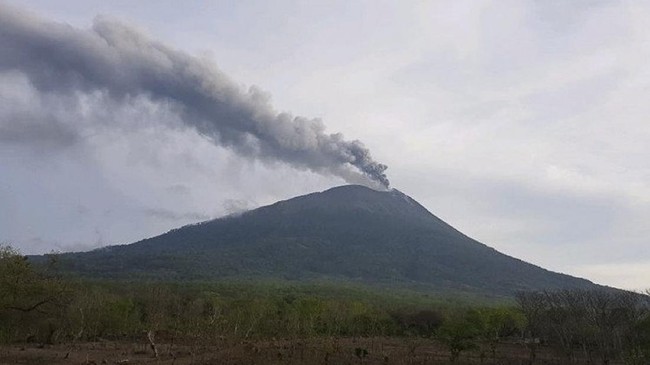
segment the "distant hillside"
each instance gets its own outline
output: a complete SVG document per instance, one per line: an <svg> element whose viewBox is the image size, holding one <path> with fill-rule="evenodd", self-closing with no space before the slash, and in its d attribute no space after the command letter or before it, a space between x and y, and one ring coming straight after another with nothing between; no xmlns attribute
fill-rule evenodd
<svg viewBox="0 0 650 365"><path fill-rule="evenodd" d="M595 287L589 281L549 271L503 254L462 234L429 212L413 199L396 190L383 192L355 185L338 187L322 192L305 195L256 209L237 216L231 216L184 227L129 245L115 246L84 253L62 254L62 264L65 270L91 277L181 279L250 278L276 278L293 280L328 279L424 288L432 290L455 291L511 295L518 290Z"/></svg>

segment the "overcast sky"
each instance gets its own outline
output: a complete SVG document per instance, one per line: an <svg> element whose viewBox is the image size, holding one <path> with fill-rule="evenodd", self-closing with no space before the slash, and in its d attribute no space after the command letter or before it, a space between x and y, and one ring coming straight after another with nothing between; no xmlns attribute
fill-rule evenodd
<svg viewBox="0 0 650 365"><path fill-rule="evenodd" d="M360 139L376 161L387 165L390 183L463 232L505 253L547 268L618 287L636 289L650 287L650 107L650 26L650 8L639 2L603 1L235 1L93 1L23 0L0 2L6 17L27 11L47 22L68 23L72 33L85 34L102 22L121 24L173 50L216 68L243 91L254 85L265 93L275 111L322 120L327 134L341 132L348 141ZM306 161L279 151L275 160L217 143L194 128L183 128L177 120L192 117L155 98L111 99L92 87L60 92L35 81L26 68L0 68L0 239L27 253L89 249L108 244L129 243L183 225L346 183L340 170L312 166L320 157ZM0 50L10 59L14 48Z"/></svg>

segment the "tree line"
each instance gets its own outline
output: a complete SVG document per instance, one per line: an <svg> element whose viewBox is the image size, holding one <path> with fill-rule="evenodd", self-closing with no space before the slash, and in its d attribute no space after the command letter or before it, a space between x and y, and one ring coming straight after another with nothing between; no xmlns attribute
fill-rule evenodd
<svg viewBox="0 0 650 365"><path fill-rule="evenodd" d="M530 357L534 360L537 347L541 344L552 345L562 349L569 360L573 360L578 356L594 361L598 358L602 364L608 364L614 360L623 361L627 364L648 364L650 360L650 303L647 295L613 289L587 290L568 290L533 292L522 292L517 294L517 303L526 320L525 335L530 352Z"/></svg>
<svg viewBox="0 0 650 365"><path fill-rule="evenodd" d="M496 361L499 342L519 343L528 350L529 362L533 364L540 346L557 348L569 362L586 360L592 363L648 364L650 360L650 321L648 296L619 290L571 290L519 293L512 304L450 306L400 305L343 296L331 297L293 290L258 292L234 285L225 289L209 285L187 285L183 283L97 282L75 280L57 275L55 254L44 266L34 267L29 260L8 246L0 246L0 343L71 343L104 339L149 342L153 352L157 354L156 344L164 342L205 346L225 340L268 339L297 339L315 337L390 337L427 338L447 346L452 363L468 350L480 354L481 359Z"/></svg>

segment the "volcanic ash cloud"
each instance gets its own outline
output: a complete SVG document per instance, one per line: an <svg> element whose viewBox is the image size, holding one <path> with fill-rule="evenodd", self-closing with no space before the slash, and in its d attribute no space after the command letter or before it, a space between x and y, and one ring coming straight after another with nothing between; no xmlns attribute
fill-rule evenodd
<svg viewBox="0 0 650 365"><path fill-rule="evenodd" d="M174 49L132 28L103 17L96 18L91 29L80 29L64 24L44 20L0 4L0 72L18 72L24 75L39 93L72 95L102 93L113 103L125 103L134 98L142 97L171 106L181 121L218 145L224 146L243 156L264 161L280 161L300 169L339 176L350 182L386 188L390 185L385 173L387 166L373 160L367 148L359 140L347 141L340 133L328 134L320 120L276 112L270 104L268 96L253 87L245 91L217 69L213 63Z"/></svg>

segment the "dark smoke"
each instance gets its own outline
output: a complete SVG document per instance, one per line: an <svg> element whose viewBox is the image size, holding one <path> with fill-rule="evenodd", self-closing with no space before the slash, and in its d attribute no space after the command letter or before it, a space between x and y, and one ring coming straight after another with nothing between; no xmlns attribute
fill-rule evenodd
<svg viewBox="0 0 650 365"><path fill-rule="evenodd" d="M373 160L367 148L359 141L348 141L339 133L327 134L321 121L274 111L267 96L255 88L244 91L208 61L194 57L158 42L127 26L99 17L90 30L77 29L68 25L42 20L0 4L0 72L17 71L25 75L41 93L104 93L118 103L134 97L145 97L172 105L183 121L217 144L225 146L244 156L267 161L282 161L298 168L337 175L351 182L364 182L388 188L389 182L385 174L386 166Z"/></svg>

